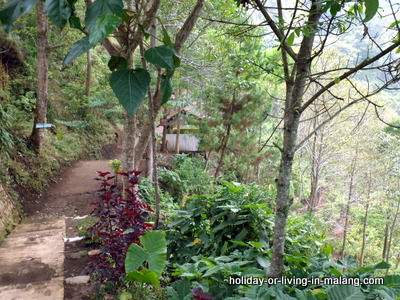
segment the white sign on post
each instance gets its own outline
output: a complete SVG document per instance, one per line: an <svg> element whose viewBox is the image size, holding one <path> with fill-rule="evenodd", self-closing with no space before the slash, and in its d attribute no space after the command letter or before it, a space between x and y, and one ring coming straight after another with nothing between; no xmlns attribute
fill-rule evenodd
<svg viewBox="0 0 400 300"><path fill-rule="evenodd" d="M40 128L48 128L52 127L52 124L45 124L39 123L37 124L36 124L35 128L39 129Z"/></svg>

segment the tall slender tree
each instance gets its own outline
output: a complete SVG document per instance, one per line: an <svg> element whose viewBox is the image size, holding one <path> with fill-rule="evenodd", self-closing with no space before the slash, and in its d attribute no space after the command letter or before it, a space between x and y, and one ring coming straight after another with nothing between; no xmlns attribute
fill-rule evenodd
<svg viewBox="0 0 400 300"><path fill-rule="evenodd" d="M49 61L49 55L48 20L45 11L45 0L38 0L36 5L37 9L37 38L38 52L37 56L38 60L37 74L38 78L37 85L37 96L33 131L31 135L32 143L35 149L39 152L43 146L44 142L45 132L45 128L36 128L37 124L42 124L46 123L47 117L48 93L48 83Z"/></svg>

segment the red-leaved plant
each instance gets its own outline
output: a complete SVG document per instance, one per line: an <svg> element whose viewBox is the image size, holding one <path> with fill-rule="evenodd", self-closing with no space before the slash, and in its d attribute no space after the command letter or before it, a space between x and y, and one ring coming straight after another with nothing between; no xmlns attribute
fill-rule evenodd
<svg viewBox="0 0 400 300"><path fill-rule="evenodd" d="M192 291L193 295L192 296L193 299L202 300L213 300L213 298L211 294L203 291L201 287L195 287L197 288L193 288Z"/></svg>
<svg viewBox="0 0 400 300"><path fill-rule="evenodd" d="M137 191L137 186L139 182L138 176L141 172L135 171L117 173L129 178L129 189L126 189L127 199L122 198L122 188L120 184L109 184L115 176L109 176L110 172L98 172L99 178L95 179L101 181L101 186L99 193L98 201L94 202L95 207L91 215L98 217L98 221L91 227L87 229L90 234L99 236L102 242L100 249L101 253L95 257L86 269L88 273L92 275L93 280L100 282L118 282L125 277L125 273L124 264L127 251L129 247L132 243L138 243L140 236L147 232L152 225L146 222L152 209L141 201L140 196Z"/></svg>

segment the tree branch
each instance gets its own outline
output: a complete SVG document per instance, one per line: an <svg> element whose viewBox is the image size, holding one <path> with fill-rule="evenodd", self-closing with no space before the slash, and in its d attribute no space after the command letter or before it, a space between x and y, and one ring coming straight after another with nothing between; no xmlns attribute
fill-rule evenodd
<svg viewBox="0 0 400 300"><path fill-rule="evenodd" d="M268 13L264 6L263 5L260 0L253 0L260 11L262 13L268 24L274 33L281 43L281 45L285 50L292 58L295 61L297 61L297 55L293 50L292 48L288 46L286 42L284 41L284 37L277 26L276 25L274 21Z"/></svg>
<svg viewBox="0 0 400 300"><path fill-rule="evenodd" d="M378 113L377 108L382 107L367 98L377 94L391 84L397 81L399 79L392 79L371 93L367 95L364 96L361 92L357 91L361 96L361 98L359 98L349 103L343 107L341 108L333 114L327 119L323 122L313 131L298 144L295 149L295 152L302 148L307 141L307 140L311 138L313 134L314 134L338 115L342 112L348 108L361 101L364 100L369 101L367 102L373 105L374 105L377 116L380 121L389 126L397 128L400 128L400 125L399 127L387 123L382 119L381 118Z"/></svg>
<svg viewBox="0 0 400 300"><path fill-rule="evenodd" d="M320 96L337 83L335 82L339 79L341 81L347 78L365 67L373 63L400 46L400 40L395 43L383 51L372 58L370 59L366 59L362 62L347 72L344 73L340 76L337 79L333 80L322 88L307 101L303 104L301 108L298 110L300 114L312 103Z"/></svg>
<svg viewBox="0 0 400 300"><path fill-rule="evenodd" d="M296 152L303 147L308 140L317 132L342 112L348 108L361 101L363 99L358 99L351 102L345 106L341 108L324 121L320 124L310 133L295 147L295 152Z"/></svg>
<svg viewBox="0 0 400 300"><path fill-rule="evenodd" d="M197 0L197 2L195 6L183 25L182 27L176 35L175 38L175 49L177 53L179 53L183 45L189 36L193 29L197 21L200 16L205 0Z"/></svg>

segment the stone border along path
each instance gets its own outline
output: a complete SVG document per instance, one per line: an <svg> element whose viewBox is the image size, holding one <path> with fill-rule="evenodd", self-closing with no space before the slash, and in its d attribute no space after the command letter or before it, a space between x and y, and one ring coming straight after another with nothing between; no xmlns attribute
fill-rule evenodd
<svg viewBox="0 0 400 300"><path fill-rule="evenodd" d="M92 191L99 188L98 181L92 180L97 176L95 171L110 171L106 160L101 161L81 161L76 163L62 175L58 183L48 189L47 193L38 201L35 207L36 212L21 222L3 241L0 245L0 300L64 300L64 264L65 254L66 218L73 218L80 215L87 215L92 209L90 203L93 199ZM81 276L77 278L67 278L71 281L86 279Z"/></svg>

